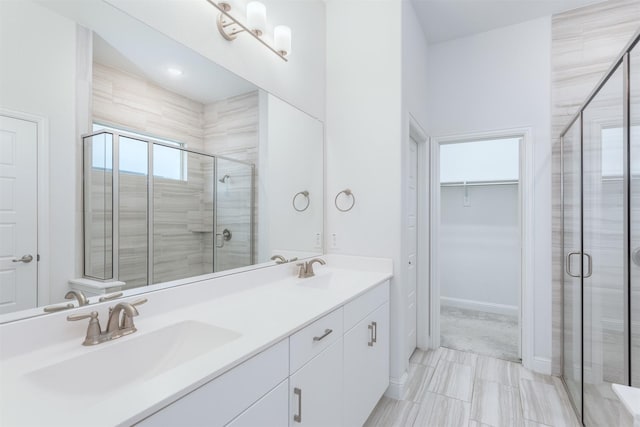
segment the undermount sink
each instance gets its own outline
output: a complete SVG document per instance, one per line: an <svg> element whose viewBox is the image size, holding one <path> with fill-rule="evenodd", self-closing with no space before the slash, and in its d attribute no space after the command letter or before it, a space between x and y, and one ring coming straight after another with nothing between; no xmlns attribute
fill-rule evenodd
<svg viewBox="0 0 640 427"><path fill-rule="evenodd" d="M184 321L149 333L138 333L130 338L101 344L85 354L34 371L26 375L28 379L39 386L56 392L72 394L103 393L125 386L133 382L147 380L159 375L240 337L239 333L197 321Z"/></svg>
<svg viewBox="0 0 640 427"><path fill-rule="evenodd" d="M329 272L309 278L300 279L299 285L303 287L307 287L323 289L328 289L332 283L333 273Z"/></svg>

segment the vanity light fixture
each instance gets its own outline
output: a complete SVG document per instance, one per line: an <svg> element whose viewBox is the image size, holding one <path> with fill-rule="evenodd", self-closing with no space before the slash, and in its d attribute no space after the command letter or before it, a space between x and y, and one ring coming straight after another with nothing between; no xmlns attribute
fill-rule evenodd
<svg viewBox="0 0 640 427"><path fill-rule="evenodd" d="M230 15L231 7L230 3L222 2L216 3L216 0L205 0L220 11L217 21L218 30L226 40L231 41L235 39L239 33L244 32L248 33L266 47L285 61L288 61L287 57L291 51L291 29L286 26L276 26L274 30L274 46L271 45L262 38L266 30L266 10L265 5L257 1L252 1L247 4L247 25L243 24L240 20Z"/></svg>

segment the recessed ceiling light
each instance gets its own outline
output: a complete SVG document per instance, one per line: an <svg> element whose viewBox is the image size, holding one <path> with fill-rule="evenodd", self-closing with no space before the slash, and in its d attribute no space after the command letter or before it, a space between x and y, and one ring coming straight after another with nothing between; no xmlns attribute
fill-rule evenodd
<svg viewBox="0 0 640 427"><path fill-rule="evenodd" d="M175 68L168 68L167 71L170 75L175 77L180 76L183 74L183 71L179 69Z"/></svg>

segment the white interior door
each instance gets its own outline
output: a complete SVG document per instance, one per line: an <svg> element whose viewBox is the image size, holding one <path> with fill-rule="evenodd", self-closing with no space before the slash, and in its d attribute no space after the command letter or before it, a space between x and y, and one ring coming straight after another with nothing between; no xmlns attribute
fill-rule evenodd
<svg viewBox="0 0 640 427"><path fill-rule="evenodd" d="M0 116L0 314L30 308L37 307L37 127L36 123L4 116Z"/></svg>
<svg viewBox="0 0 640 427"><path fill-rule="evenodd" d="M411 137L409 149L409 165L407 185L408 208L407 211L407 248L408 264L407 287L407 329L408 333L407 342L407 356L409 357L415 349L417 344L417 337L416 333L417 327L417 295L416 291L417 285L417 275L418 219L417 215L418 199L418 146L415 140Z"/></svg>

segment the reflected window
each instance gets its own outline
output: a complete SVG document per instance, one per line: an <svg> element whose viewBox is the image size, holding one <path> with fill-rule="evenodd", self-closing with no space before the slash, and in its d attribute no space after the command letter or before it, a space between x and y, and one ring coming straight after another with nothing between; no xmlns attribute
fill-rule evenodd
<svg viewBox="0 0 640 427"><path fill-rule="evenodd" d="M143 134L98 123L93 123L93 132L97 132L102 130L120 133L125 133L130 136L139 138L146 141L159 142L171 146L156 145L153 158L154 165L153 176L169 179L187 181L187 157L186 152L170 147L181 148L186 148L186 144L149 135ZM146 146L141 144L120 144L119 169L121 173L126 173L146 175L148 167L147 160ZM107 150L105 146L101 147L94 143L92 166L99 169L105 164L112 164L112 150Z"/></svg>
<svg viewBox="0 0 640 427"><path fill-rule="evenodd" d="M602 156L601 161L602 178L621 178L623 175L623 158L624 136L622 127L612 127L608 128L603 128L601 132ZM640 126L631 126L631 138L637 138L640 134ZM638 172L636 169L636 159L632 158L631 166L635 170L631 170L635 176Z"/></svg>

